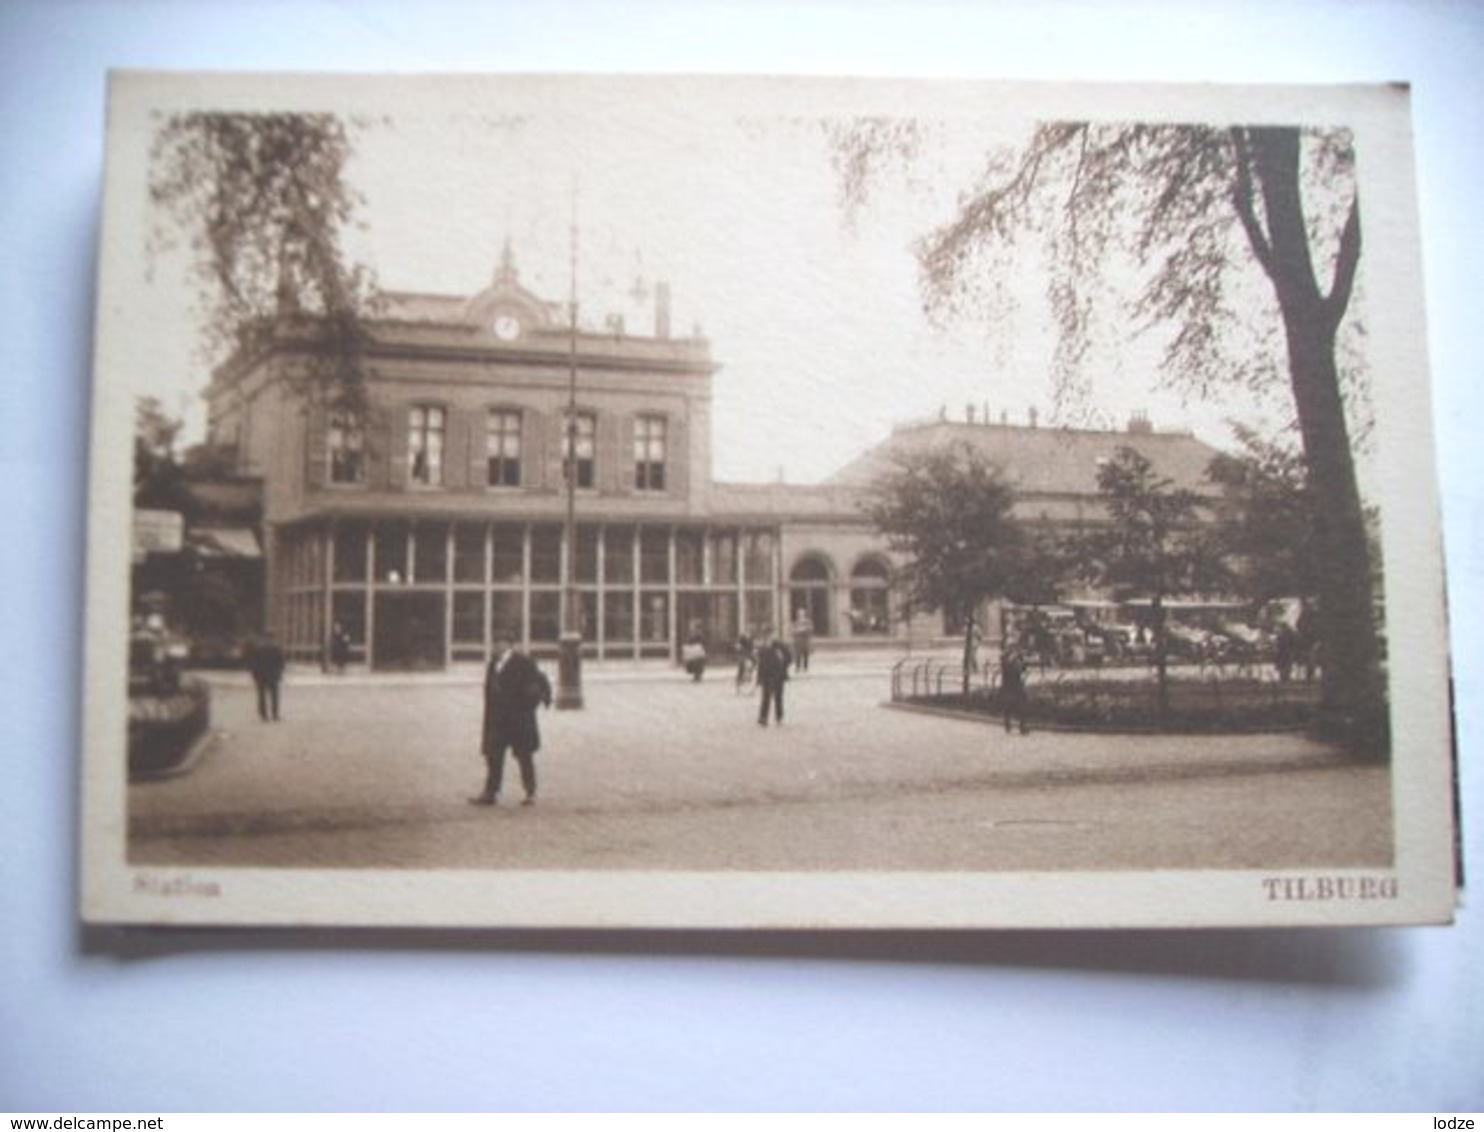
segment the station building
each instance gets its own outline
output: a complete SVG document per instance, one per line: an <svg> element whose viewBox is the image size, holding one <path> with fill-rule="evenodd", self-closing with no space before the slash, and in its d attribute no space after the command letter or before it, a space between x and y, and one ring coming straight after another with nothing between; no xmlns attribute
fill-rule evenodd
<svg viewBox="0 0 1484 1132"><path fill-rule="evenodd" d="M350 413L325 404L312 377L312 340L290 322L216 371L207 392L209 442L235 451L238 474L261 480L265 623L297 660L319 660L336 622L352 640L352 661L377 669L439 668L488 658L495 629L509 628L536 653L555 653L570 592L587 657L674 660L685 637L698 630L711 648L725 651L743 631L781 631L807 611L817 647L883 645L944 634L941 616L902 617L892 579L898 565L860 510L867 486L902 448L967 441L1000 463L1017 487L1017 507L1038 521L1079 524L1097 514L1096 463L1131 441L1180 485L1201 488L1213 450L1187 434L1161 434L1139 420L1126 431L1082 431L942 418L904 426L820 485L721 484L712 477L712 381L719 367L704 336L673 334L668 289L656 287L652 333L572 327L566 308L523 287L508 244L489 286L471 297L389 293L366 329L364 408ZM568 558L568 470L574 477L575 554Z"/></svg>

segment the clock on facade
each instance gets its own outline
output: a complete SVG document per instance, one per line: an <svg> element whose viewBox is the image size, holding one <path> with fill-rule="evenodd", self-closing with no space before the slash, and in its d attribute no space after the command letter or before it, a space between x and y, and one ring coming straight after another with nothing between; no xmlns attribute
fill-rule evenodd
<svg viewBox="0 0 1484 1132"><path fill-rule="evenodd" d="M501 314L495 318L493 325L494 332L498 338L508 341L516 339L521 331L521 324L519 319L511 314Z"/></svg>

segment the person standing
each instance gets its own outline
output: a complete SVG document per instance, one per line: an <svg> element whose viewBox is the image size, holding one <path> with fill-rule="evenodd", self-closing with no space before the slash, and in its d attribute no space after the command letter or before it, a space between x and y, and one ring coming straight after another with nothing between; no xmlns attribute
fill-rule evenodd
<svg viewBox="0 0 1484 1132"><path fill-rule="evenodd" d="M1298 654L1298 639L1295 630L1286 622L1279 622L1274 639L1274 666L1280 682L1286 684L1289 680Z"/></svg>
<svg viewBox="0 0 1484 1132"><path fill-rule="evenodd" d="M793 659L790 649L776 636L759 651L757 662L757 682L761 689L758 723L763 726L767 725L770 705L773 710L775 722L782 725L784 712L784 688Z"/></svg>
<svg viewBox="0 0 1484 1132"><path fill-rule="evenodd" d="M541 745L536 715L539 706L549 707L552 701L551 684L534 660L516 648L513 633L507 630L497 633L495 654L487 669L485 682L482 750L487 766L485 787L480 794L469 799L471 804L497 805L502 785L506 753L512 751L519 766L525 796L521 805L529 806L535 803L537 783L534 755Z"/></svg>
<svg viewBox="0 0 1484 1132"><path fill-rule="evenodd" d="M739 636L737 642L737 668L735 676L735 689L740 693L748 687L755 676L756 660L755 640L752 633L744 629Z"/></svg>
<svg viewBox="0 0 1484 1132"><path fill-rule="evenodd" d="M799 671L808 671L812 648L813 622L807 609L800 609L793 628L794 651Z"/></svg>
<svg viewBox="0 0 1484 1132"><path fill-rule="evenodd" d="M978 650L982 641L983 634L975 617L969 616L965 624L963 660L963 676L966 687L970 680L979 670Z"/></svg>
<svg viewBox="0 0 1484 1132"><path fill-rule="evenodd" d="M330 659L333 670L338 673L343 673L349 660L350 648L350 641L349 636L341 622L336 621L331 629L330 650Z"/></svg>
<svg viewBox="0 0 1484 1132"><path fill-rule="evenodd" d="M1020 733L1027 735L1029 731L1027 718L1028 696L1026 685L1027 662L1019 649L1013 645L1002 654L1000 692L1005 731L1009 734L1012 730L1012 721L1018 721Z"/></svg>
<svg viewBox="0 0 1484 1132"><path fill-rule="evenodd" d="M256 688L258 714L262 721L278 721L280 717L280 686L286 666L286 660L284 652L271 635L265 635L255 641L248 651L248 667Z"/></svg>
<svg viewBox="0 0 1484 1132"><path fill-rule="evenodd" d="M692 678L693 682L700 682L705 672L707 656L704 638L699 626L694 626L682 647L682 661L684 669Z"/></svg>

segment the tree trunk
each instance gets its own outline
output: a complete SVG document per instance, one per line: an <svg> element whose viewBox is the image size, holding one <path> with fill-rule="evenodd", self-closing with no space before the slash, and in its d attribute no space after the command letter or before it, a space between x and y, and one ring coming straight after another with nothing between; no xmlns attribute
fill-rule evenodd
<svg viewBox="0 0 1484 1132"><path fill-rule="evenodd" d="M1265 265L1274 284L1283 317L1291 381L1315 509L1313 516L1319 604L1316 613L1322 670L1319 728L1327 737L1342 739L1359 752L1374 754L1386 749L1385 710L1373 613L1373 584L1368 540L1349 439L1335 353L1336 332L1343 310L1320 293L1314 274L1300 196L1298 131L1291 129L1251 130L1254 159L1261 181L1270 255Z"/></svg>
<svg viewBox="0 0 1484 1132"><path fill-rule="evenodd" d="M1153 627L1154 655L1156 674L1156 707L1159 726L1163 728L1169 718L1170 712L1168 673L1168 653L1167 620L1163 604L1164 593L1162 588L1157 588L1151 600L1151 622Z"/></svg>

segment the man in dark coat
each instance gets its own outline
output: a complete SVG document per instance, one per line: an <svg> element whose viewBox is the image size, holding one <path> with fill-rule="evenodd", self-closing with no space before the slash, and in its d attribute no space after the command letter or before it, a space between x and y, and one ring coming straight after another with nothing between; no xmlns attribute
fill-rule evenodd
<svg viewBox="0 0 1484 1132"><path fill-rule="evenodd" d="M286 664L285 654L270 634L254 642L247 651L247 663L256 688L258 712L262 721L277 721L279 717L280 687Z"/></svg>
<svg viewBox="0 0 1484 1132"><path fill-rule="evenodd" d="M515 648L513 634L505 632L497 635L495 655L486 672L482 745L482 752L487 762L487 778L482 793L468 800L475 805L496 805L501 788L506 752L513 752L518 763L525 795L522 805L533 805L537 787L534 755L541 745L536 715L539 706L550 706L553 697L550 682L531 658Z"/></svg>
<svg viewBox="0 0 1484 1132"><path fill-rule="evenodd" d="M1000 696L1006 733L1012 732L1012 720L1018 720L1020 733L1027 734L1029 729L1027 720L1028 694L1026 683L1027 662L1018 648L1012 646L1002 654L1001 665Z"/></svg>
<svg viewBox="0 0 1484 1132"><path fill-rule="evenodd" d="M757 682L761 690L761 697L758 724L766 726L770 703L773 708L776 723L782 724L784 707L783 700L784 687L793 658L787 646L776 635L770 642L759 650L757 662Z"/></svg>

